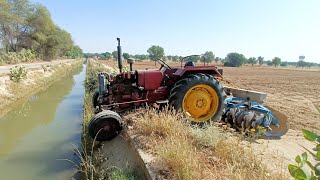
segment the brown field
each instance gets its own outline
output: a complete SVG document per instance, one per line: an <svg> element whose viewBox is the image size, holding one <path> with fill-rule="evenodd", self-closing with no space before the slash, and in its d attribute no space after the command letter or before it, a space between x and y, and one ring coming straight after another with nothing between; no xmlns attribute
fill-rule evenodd
<svg viewBox="0 0 320 180"><path fill-rule="evenodd" d="M286 69L266 68L254 68L250 67L234 68L225 67L224 69L225 85L252 90L260 91L268 93L268 97L265 104L276 109L287 116L290 123L291 129L298 130L302 128L305 128L320 132L320 128L319 124L320 118L320 71L315 71Z"/></svg>
<svg viewBox="0 0 320 180"><path fill-rule="evenodd" d="M265 104L276 109L287 116L290 123L291 129L298 130L302 128L307 128L320 133L320 127L319 123L320 119L320 71L318 70L285 69L265 67L252 67L248 66L246 67L235 68L229 67L223 67L224 71L224 80L223 84L233 87L236 87L251 90L259 91L268 93L268 97ZM133 65L134 69L159 68L159 64L156 65L152 62L145 61L141 62L137 62ZM113 67L116 62L111 60L107 61L101 61L102 63L107 65ZM169 65L179 67L181 63L176 63L170 62ZM123 64L127 66L127 63Z"/></svg>

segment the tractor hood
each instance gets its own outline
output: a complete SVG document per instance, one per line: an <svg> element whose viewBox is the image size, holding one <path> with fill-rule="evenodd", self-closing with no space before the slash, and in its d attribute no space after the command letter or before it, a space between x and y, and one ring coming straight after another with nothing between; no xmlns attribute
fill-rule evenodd
<svg viewBox="0 0 320 180"><path fill-rule="evenodd" d="M142 87L146 90L155 90L159 88L161 84L163 77L163 73L158 69L153 69L149 70L136 70L137 84L138 86Z"/></svg>

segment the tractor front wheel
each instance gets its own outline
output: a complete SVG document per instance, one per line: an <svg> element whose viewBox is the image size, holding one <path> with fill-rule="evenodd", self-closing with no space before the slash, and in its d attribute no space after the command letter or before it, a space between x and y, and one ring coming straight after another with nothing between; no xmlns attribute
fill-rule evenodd
<svg viewBox="0 0 320 180"><path fill-rule="evenodd" d="M91 120L88 127L88 132L91 137L97 141L106 141L110 140L114 138L121 132L122 128L122 122L121 118L116 112L108 110L104 110L104 111L97 113Z"/></svg>
<svg viewBox="0 0 320 180"><path fill-rule="evenodd" d="M222 86L219 81L218 81L210 75L204 74L193 74L195 75L190 75L178 81L175 85L171 90L169 100L170 104L177 110L182 110L185 116L194 123L202 124L210 120L218 120L222 113L224 102L226 96Z"/></svg>

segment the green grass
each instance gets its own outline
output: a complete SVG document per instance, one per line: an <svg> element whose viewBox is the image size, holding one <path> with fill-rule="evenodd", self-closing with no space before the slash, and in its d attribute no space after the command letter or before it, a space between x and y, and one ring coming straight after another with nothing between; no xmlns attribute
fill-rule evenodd
<svg viewBox="0 0 320 180"><path fill-rule="evenodd" d="M107 178L111 180L136 180L139 179L130 173L123 172L122 170L118 169L114 168L116 169L114 169L109 173Z"/></svg>

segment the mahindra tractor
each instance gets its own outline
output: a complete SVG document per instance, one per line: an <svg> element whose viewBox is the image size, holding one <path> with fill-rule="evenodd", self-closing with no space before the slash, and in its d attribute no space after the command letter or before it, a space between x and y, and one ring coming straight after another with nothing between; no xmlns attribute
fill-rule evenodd
<svg viewBox="0 0 320 180"><path fill-rule="evenodd" d="M143 106L147 104L150 105L158 104L159 106L168 105L178 111L181 111L184 115L191 123L200 125L210 121L222 120L234 126L243 128L257 126L262 126L271 132L271 124L275 127L279 127L279 122L275 115L268 109L257 102L252 102L252 100L263 101L265 98L263 93L251 92L237 89L229 88L224 89L220 82L223 78L223 71L215 66L204 66L206 65L197 66L192 62L186 62L184 66L176 67L171 67L161 59L155 60L162 66L158 69L133 70L134 59L127 60L130 66L130 71L122 72L122 52L119 38L117 38L118 44L117 48L118 52L118 65L120 73L114 76L102 72L98 74L99 90L93 96L93 105L96 114L91 120L88 127L89 135L97 141L105 141L110 140L117 136L121 131L123 127L123 123L120 114L128 110ZM230 95L233 93L239 96L225 98ZM249 117L250 111L254 114ZM280 135L284 134L281 131Z"/></svg>

